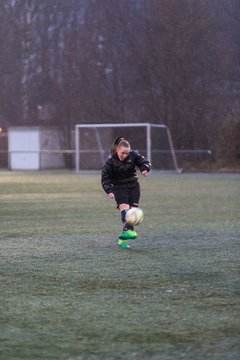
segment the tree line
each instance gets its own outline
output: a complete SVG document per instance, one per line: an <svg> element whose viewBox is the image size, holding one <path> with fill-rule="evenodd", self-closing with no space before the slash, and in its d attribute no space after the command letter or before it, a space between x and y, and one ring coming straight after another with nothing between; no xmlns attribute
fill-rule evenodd
<svg viewBox="0 0 240 360"><path fill-rule="evenodd" d="M0 7L0 120L3 127L15 125L46 125L57 126L64 134L64 148L71 148L70 133L76 123L140 122L164 123L170 127L176 149L212 149L217 156L224 157L228 153L228 160L239 157L240 72L240 0L67 0L1 0ZM234 140L234 149L229 152L229 143Z"/></svg>

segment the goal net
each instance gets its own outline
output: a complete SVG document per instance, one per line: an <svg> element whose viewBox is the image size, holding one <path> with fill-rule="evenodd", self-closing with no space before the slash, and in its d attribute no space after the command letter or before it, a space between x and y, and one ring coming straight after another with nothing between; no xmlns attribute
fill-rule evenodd
<svg viewBox="0 0 240 360"><path fill-rule="evenodd" d="M145 123L119 123L117 124L77 124L75 127L75 160L76 172L78 173L85 170L97 170L101 169L110 151L113 140L119 136L122 136L130 142L132 149L137 150L151 162L153 169L166 170L173 170L180 172L178 166L169 128L165 125Z"/></svg>

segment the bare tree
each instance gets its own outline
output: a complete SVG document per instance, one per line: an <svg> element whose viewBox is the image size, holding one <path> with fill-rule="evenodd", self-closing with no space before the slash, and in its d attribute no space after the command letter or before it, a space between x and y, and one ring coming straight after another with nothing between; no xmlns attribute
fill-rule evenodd
<svg viewBox="0 0 240 360"><path fill-rule="evenodd" d="M15 28L17 37L21 47L21 87L22 109L22 119L23 123L27 122L29 114L29 91L28 86L31 75L31 56L34 40L32 34L33 28L37 17L37 13L39 6L39 1L34 0L30 0L12 1L4 0L1 3L1 8L11 25Z"/></svg>
<svg viewBox="0 0 240 360"><path fill-rule="evenodd" d="M239 16L237 10L239 6L239 0L213 0L209 1L199 0L120 0L41 0L1 0L0 5L0 63L3 70L0 74L0 84L4 92L0 90L0 104L9 104L1 107L1 111L10 119L21 113L17 122L24 124L44 124L57 126L64 135L64 147L71 148L71 130L76 122L93 122L136 121L165 122L171 129L176 146L186 148L214 147L217 136L217 130L224 122L229 112L230 93L226 96L221 96L229 80L239 79L240 68L239 61Z"/></svg>

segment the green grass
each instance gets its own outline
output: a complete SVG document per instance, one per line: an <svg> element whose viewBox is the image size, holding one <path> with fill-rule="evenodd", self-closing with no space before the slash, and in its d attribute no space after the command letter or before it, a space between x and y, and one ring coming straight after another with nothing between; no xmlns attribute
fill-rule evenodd
<svg viewBox="0 0 240 360"><path fill-rule="evenodd" d="M113 201L107 199L100 186L99 174L84 174L79 176L65 172L25 173L0 171L0 360L27 359L62 359L66 360L101 359L149 359L153 360L184 359L236 360L240 355L240 339L239 302L240 176L236 174L187 174L179 175L154 173L146 179L140 178L142 191L141 204L145 214L145 221L138 228L139 238L131 242L131 250L117 249L117 236L121 230L120 218Z"/></svg>

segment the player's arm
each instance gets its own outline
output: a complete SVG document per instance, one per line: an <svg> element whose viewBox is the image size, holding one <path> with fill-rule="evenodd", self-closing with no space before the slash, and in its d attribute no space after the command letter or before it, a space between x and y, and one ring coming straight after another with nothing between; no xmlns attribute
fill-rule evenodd
<svg viewBox="0 0 240 360"><path fill-rule="evenodd" d="M151 169L151 163L143 156L136 151L134 152L135 158L135 162L136 166L138 166L143 176L147 176Z"/></svg>
<svg viewBox="0 0 240 360"><path fill-rule="evenodd" d="M103 190L107 193L110 198L113 198L114 196L112 181L111 182L112 170L110 164L107 162L104 166L102 170L101 181L102 186Z"/></svg>

